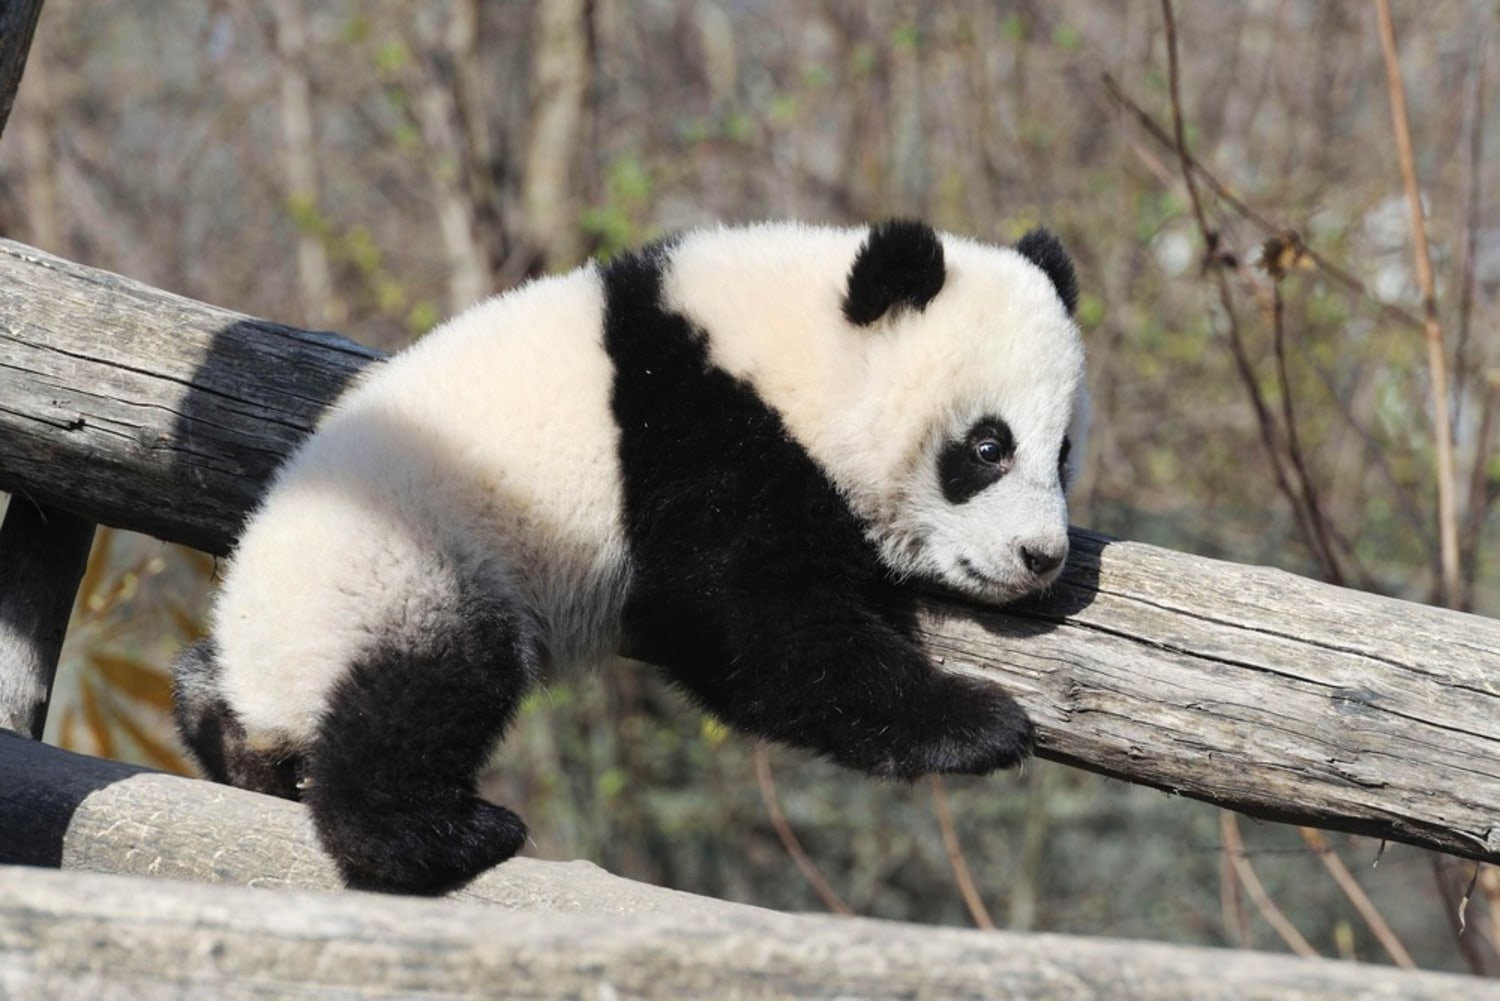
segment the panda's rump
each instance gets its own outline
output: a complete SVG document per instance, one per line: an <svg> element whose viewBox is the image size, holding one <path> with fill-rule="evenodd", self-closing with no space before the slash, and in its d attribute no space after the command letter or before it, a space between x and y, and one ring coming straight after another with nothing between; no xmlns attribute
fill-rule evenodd
<svg viewBox="0 0 1500 1001"><path fill-rule="evenodd" d="M481 588L499 602L517 603L497 561L468 560L417 518L349 488L339 494L290 488L274 497L274 520L254 521L240 542L236 565L254 565L256 572L229 575L216 606L215 633L220 642L224 694L254 740L304 747L311 738L333 685L368 651L419 644L423 636L454 630L461 612L459 593Z"/></svg>
<svg viewBox="0 0 1500 1001"><path fill-rule="evenodd" d="M246 724L301 743L310 740L334 684L369 650L413 649L423 638L461 630L476 598L502 606L535 641L537 663L594 658L615 642L628 567L619 512L619 472L608 402L611 369L602 347L597 276L580 271L489 302L459 317L383 367L344 400L282 471L242 538L215 612L227 696Z"/></svg>

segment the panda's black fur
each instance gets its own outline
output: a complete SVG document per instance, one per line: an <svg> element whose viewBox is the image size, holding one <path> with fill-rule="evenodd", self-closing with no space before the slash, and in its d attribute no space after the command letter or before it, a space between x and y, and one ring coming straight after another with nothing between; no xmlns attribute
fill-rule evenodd
<svg viewBox="0 0 1500 1001"><path fill-rule="evenodd" d="M1044 528L1022 531L1002 563L986 562L996 547L949 554L939 536L952 519L980 517L985 492L1008 476L1028 478L1025 498L1062 490L1068 436L1081 433L1081 356L1069 316L1078 294L1071 264L1054 237L1035 230L1010 251L942 238L920 222L894 222L846 236L796 227L704 237L701 248L673 240L620 256L589 275L601 298L598 344L606 354L622 551L602 590L618 603L596 611L600 626L555 626L525 582L549 568L518 566L521 557L475 550L467 535L430 575L434 594L390 606L420 621L390 627L376 615L330 648L348 659L287 703L313 706L301 724L235 701L277 675L247 652L227 684L217 638L186 651L177 666L179 729L211 778L306 801L325 847L353 887L434 893L457 885L520 850L526 829L514 812L475 797L476 779L528 691L562 654L549 645L549 628L597 629L629 656L658 665L701 707L741 731L808 749L870 774L908 778L934 772L981 774L1017 763L1032 747L1031 723L998 686L936 669L918 641L909 578L933 578L991 601L1046 587L1066 554L1065 519L1049 506ZM996 258L1000 284L1015 283L1016 324L1040 309L1038 346L1012 350L1055 382L1010 414L1000 413L1014 389L967 393L962 426L942 407L923 425L897 435L892 414L892 438L910 442L911 487L861 482L840 464L882 458L860 423L847 446L832 431L816 455L785 415L823 414L782 360L753 353L736 374L714 352L724 346L664 286L677 261L742 248L751 254L816 244L815 262L850 248L833 287L807 294L819 311L804 336L840 338L838 351L864 351L860 339L950 335L964 348L978 335L945 318L923 332L920 315L949 294L945 240L969 261ZM338 457L289 465L251 524L274 546L280 493L381 489L384 476L353 460L362 484L335 483ZM257 599L226 594L215 633L238 638L294 627ZM346 423L404 413L373 384ZM391 450L405 435L356 429L349 440ZM360 543L381 572L406 572L379 543ZM443 485L403 482L402 489L446 503ZM421 519L394 503L392 516L426 539ZM230 575L267 573L273 558L234 565ZM940 505L931 527L908 525L925 505ZM453 496L490 496L482 477ZM965 372L957 348L932 360ZM1052 335L1067 361L1043 360ZM506 435L507 427L474 427L471 435ZM555 428L559 439L600 428ZM293 610L298 580L282 587ZM390 469L404 474L402 454L393 454ZM1009 421L1026 421L1018 442ZM782 409L766 396L788 392ZM842 322L857 333L823 331ZM449 431L438 407L435 430Z"/></svg>

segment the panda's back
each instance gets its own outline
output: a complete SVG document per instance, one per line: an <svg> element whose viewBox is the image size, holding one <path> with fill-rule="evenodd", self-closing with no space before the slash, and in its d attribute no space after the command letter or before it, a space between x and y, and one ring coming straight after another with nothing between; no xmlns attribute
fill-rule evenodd
<svg viewBox="0 0 1500 1001"><path fill-rule="evenodd" d="M612 367L603 346L603 294L597 268L586 267L489 300L444 325L376 371L341 400L284 468L244 533L214 611L226 692L249 727L297 742L310 735L329 689L362 646L450 628L463 598L482 591L524 612L543 661L563 665L612 653L629 572L621 515L617 431L610 410ZM236 576L234 566L252 563L256 571Z"/></svg>

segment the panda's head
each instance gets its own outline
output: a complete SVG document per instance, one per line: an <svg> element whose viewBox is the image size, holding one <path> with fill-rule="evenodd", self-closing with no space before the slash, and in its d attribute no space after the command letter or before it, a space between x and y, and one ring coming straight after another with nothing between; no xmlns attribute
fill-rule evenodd
<svg viewBox="0 0 1500 1001"><path fill-rule="evenodd" d="M1071 262L1054 236L1037 229L1009 248L939 234L921 222L893 221L870 228L838 229L782 223L689 232L674 244L663 279L663 304L692 320L717 367L740 379L769 404L850 504L889 571L904 579L935 581L987 602L1003 602L1046 587L1055 580L1067 551L1066 485L1071 462L1081 454L1086 411L1082 344L1072 316L1078 290Z"/></svg>
<svg viewBox="0 0 1500 1001"><path fill-rule="evenodd" d="M826 412L823 460L864 520L887 568L904 578L933 580L985 601L1003 602L1046 588L1056 579L1068 553L1066 490L1073 462L1081 453L1087 413L1083 350L1073 314L1078 290L1072 264L1054 235L1035 229L1010 249L938 235L922 223L895 221L871 229L854 256L843 292L842 313L851 330L849 370L838 379L844 403Z"/></svg>

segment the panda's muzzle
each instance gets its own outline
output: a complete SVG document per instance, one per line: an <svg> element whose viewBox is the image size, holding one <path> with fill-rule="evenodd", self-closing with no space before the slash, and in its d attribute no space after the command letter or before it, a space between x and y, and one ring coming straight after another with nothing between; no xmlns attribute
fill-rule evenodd
<svg viewBox="0 0 1500 1001"><path fill-rule="evenodd" d="M971 580L989 591L1011 598L1042 589L1051 583L1066 560L1068 553L1068 547L1052 548L1036 545L1022 545L1018 551L1020 561L1026 571L1025 575L1017 573L1007 579L1003 579L981 569L966 557L960 556L956 561L959 569Z"/></svg>

